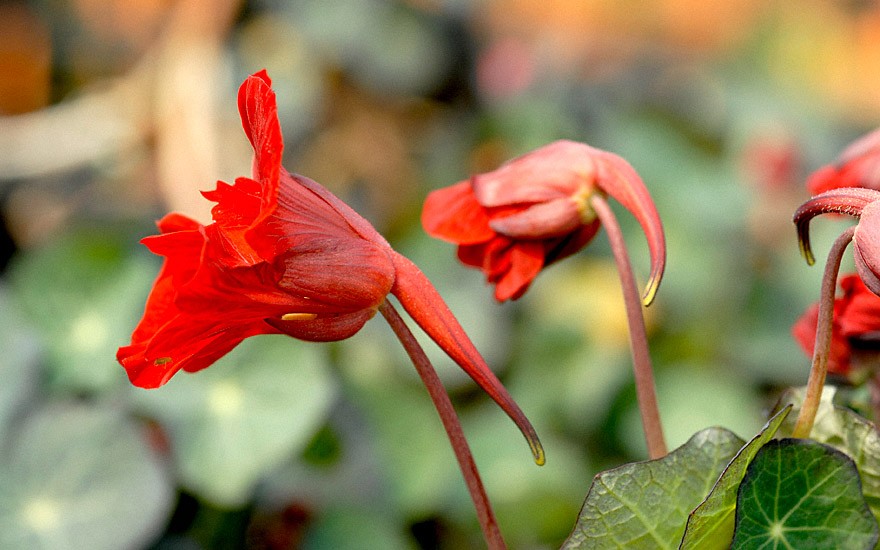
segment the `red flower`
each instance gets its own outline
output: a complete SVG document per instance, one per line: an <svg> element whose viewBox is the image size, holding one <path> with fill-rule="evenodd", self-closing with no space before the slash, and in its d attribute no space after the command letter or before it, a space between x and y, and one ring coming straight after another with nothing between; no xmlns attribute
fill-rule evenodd
<svg viewBox="0 0 880 550"><path fill-rule="evenodd" d="M132 345L119 349L118 357L135 385L152 388L163 384L178 370L196 371L208 366L248 336L281 332L310 341L338 340L353 335L373 315L395 283L393 252L385 240L361 217L318 184L306 178L292 175L281 168L282 138L269 78L263 71L247 79L239 91L239 105L245 131L254 147L254 178L238 178L233 186L218 181L216 190L202 194L217 203L212 212L215 222L207 226L175 213L157 222L162 235L144 238L143 243L166 260L147 303L145 315L133 333Z"/></svg>
<svg viewBox="0 0 880 550"><path fill-rule="evenodd" d="M828 372L844 375L849 374L852 366L851 361L854 349L860 340L875 337L880 331L880 298L869 290L857 275L852 274L840 278L839 285L844 294L835 300L832 328L832 337L827 366ZM792 329L792 334L807 355L813 356L817 326L818 304L813 304L795 324Z"/></svg>
<svg viewBox="0 0 880 550"><path fill-rule="evenodd" d="M315 181L288 173L281 165L283 143L272 84L264 70L248 78L239 89L238 103L244 129L255 150L253 178L238 178L233 186L219 181L215 190L202 194L217 203L212 212L214 222L206 226L179 214L170 214L157 223L162 234L143 239L145 246L166 259L146 304L145 314L132 335L132 343L119 349L117 356L133 384L149 389L162 385L181 369L192 372L208 367L244 339L257 334L283 333L307 341L334 341L352 336L372 317L390 292L435 342L461 366L519 425L539 459L540 447L531 425L487 365L427 278L409 260L395 252L368 222Z"/></svg>
<svg viewBox="0 0 880 550"><path fill-rule="evenodd" d="M860 138L847 147L838 159L836 163L824 166L811 175L807 182L807 188L813 196L829 190L845 187L859 187L880 190L880 128Z"/></svg>
<svg viewBox="0 0 880 550"><path fill-rule="evenodd" d="M495 296L498 301L520 298L543 267L577 252L588 244L598 232L600 224L588 201L593 193L603 193L615 198L637 218L647 236L652 260L651 276L644 298L646 305L651 302L661 279L665 264L665 240L659 216L647 190L635 170L621 157L578 143L564 140L552 143L508 162L496 170L430 193L424 205L422 223L427 233L434 237L458 244L458 257L463 263L482 269L490 283L496 284Z"/></svg>

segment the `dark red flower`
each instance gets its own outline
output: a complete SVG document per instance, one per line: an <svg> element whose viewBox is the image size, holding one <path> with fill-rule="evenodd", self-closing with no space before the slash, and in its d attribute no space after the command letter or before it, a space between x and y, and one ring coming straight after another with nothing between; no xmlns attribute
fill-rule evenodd
<svg viewBox="0 0 880 550"><path fill-rule="evenodd" d="M853 351L858 348L860 343L870 339L876 339L880 332L880 298L867 288L857 274L851 274L841 278L838 284L843 294L835 299L832 326L831 344L827 364L828 372L844 375L851 373ZM813 356L817 325L818 303L812 305L795 324L792 329L793 336L808 356Z"/></svg>
<svg viewBox="0 0 880 550"><path fill-rule="evenodd" d="M812 196L834 189L848 187L861 187L871 189L880 190L880 128L860 138L847 147L834 164L824 166L812 174L807 182L807 187Z"/></svg>
<svg viewBox="0 0 880 550"><path fill-rule="evenodd" d="M665 240L659 216L647 190L635 170L623 159L610 153L576 142L560 140L512 160L495 170L429 193L423 209L422 222L427 234L459 245L458 256L463 263L482 269L490 283L496 284L495 297L498 301L520 298L543 268L578 251L591 241L601 225L588 202L593 193L602 193L615 198L637 218L647 236L652 265L651 276L644 298L646 305L651 302L661 279L665 264Z"/></svg>
<svg viewBox="0 0 880 550"><path fill-rule="evenodd" d="M281 166L283 143L272 84L264 70L248 78L239 89L238 103L244 129L254 148L253 178L238 178L233 186L219 181L215 190L202 194L217 203L212 210L213 222L206 226L179 214L170 214L158 222L161 235L144 238L143 244L166 259L146 304L144 316L134 331L131 344L120 348L117 355L133 384L149 389L162 385L181 369L191 372L206 368L250 335L280 333L310 341L335 341L354 335L376 312L391 292L422 329L490 395L521 428L539 459L540 447L531 425L487 365L427 278L409 260L395 252L368 222L315 181L289 173Z"/></svg>

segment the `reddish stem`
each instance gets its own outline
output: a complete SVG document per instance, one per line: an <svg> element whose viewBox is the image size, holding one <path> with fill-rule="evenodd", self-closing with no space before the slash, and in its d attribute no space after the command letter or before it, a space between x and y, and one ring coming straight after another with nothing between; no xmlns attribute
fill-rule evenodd
<svg viewBox="0 0 880 550"><path fill-rule="evenodd" d="M488 546L489 550L505 550L506 546L500 532L498 525L458 418L442 383L424 351L395 308L387 300L378 308L401 342L425 385L445 428L477 512L478 519Z"/></svg>
<svg viewBox="0 0 880 550"><path fill-rule="evenodd" d="M652 365L648 349L648 344L641 301L623 236L616 218L604 197L597 193L592 195L590 204L607 233L618 270L627 315L637 397L646 440L649 457L655 459L665 456L667 452L657 401Z"/></svg>
<svg viewBox="0 0 880 550"><path fill-rule="evenodd" d="M792 436L796 438L806 438L810 435L820 403L823 388L827 373L827 363L831 342L833 319L833 311L837 281L837 277L843 254L853 237L856 227L850 227L834 241L829 253L824 272L820 292L816 334L812 365L807 385L806 394L793 431Z"/></svg>

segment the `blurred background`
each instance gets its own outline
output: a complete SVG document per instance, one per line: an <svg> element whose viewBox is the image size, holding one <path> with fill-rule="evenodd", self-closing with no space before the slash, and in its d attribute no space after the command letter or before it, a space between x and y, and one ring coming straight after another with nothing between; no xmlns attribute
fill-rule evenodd
<svg viewBox="0 0 880 550"><path fill-rule="evenodd" d="M677 447L699 429L719 425L750 438L783 387L805 383L809 363L789 335L791 324L817 296L821 271L800 259L790 214L808 196L802 184L810 171L833 160L847 143L880 123L880 6L865 0L758 1L604 0L8 0L0 2L0 454L0 548L99 549L479 548L483 545L475 515L440 423L418 378L384 322L375 320L349 341L320 345L279 337L253 337L207 371L179 375L158 391L132 388L115 358L116 347L127 344L161 261L137 242L156 231L152 222L172 209L208 222L211 204L197 192L250 173L250 147L241 129L234 95L245 76L266 67L274 81L286 143L285 166L320 182L357 209L428 275L536 427L546 447L547 465L538 469L516 428L467 377L425 341L455 402L507 541L515 549L557 548L567 535L596 472L644 457L618 282L603 234L581 253L543 272L521 301L498 306L480 274L456 264L453 246L426 238L418 222L424 195L561 137L620 153L639 171L657 202L669 238L668 271L648 318L660 400L669 444ZM648 271L647 247L635 221L618 208L641 279ZM815 222L815 250L820 258L847 220Z"/></svg>

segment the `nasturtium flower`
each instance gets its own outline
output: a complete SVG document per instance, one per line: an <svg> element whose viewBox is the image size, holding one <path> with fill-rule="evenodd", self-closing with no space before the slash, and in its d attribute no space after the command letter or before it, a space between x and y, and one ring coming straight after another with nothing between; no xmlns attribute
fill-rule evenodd
<svg viewBox="0 0 880 550"><path fill-rule="evenodd" d="M433 191L427 197L422 214L422 225L430 236L458 244L458 257L464 264L481 269L489 282L495 284L495 298L500 302L521 297L543 268L580 250L594 238L601 225L590 204L590 197L597 193L614 198L636 217L647 237L651 259L651 275L644 296L646 305L652 301L665 267L665 240L660 219L650 195L635 170L619 156L577 142L560 140L512 160L493 171L477 175L446 188Z"/></svg>
<svg viewBox="0 0 880 550"><path fill-rule="evenodd" d="M862 188L840 188L822 193L808 200L796 210L793 220L796 224L801 252L811 265L815 260L811 250L809 234L809 222L817 215L828 213L849 215L859 218L853 234L854 260L859 275L870 291L880 296L880 191Z"/></svg>
<svg viewBox="0 0 880 550"><path fill-rule="evenodd" d="M834 189L846 187L859 187L880 190L880 128L863 136L848 146L839 157L835 163L824 166L812 174L807 182L807 188L813 196Z"/></svg>
<svg viewBox="0 0 880 550"><path fill-rule="evenodd" d="M875 347L880 334L880 297L871 292L855 273L840 278L838 283L842 293L834 302L831 341L827 363L828 372L843 375L849 374L853 365L854 352L867 347ZM807 355L811 357L814 353L819 303L812 305L799 319L792 328L792 334Z"/></svg>
<svg viewBox="0 0 880 550"><path fill-rule="evenodd" d="M353 336L377 311L392 293L419 326L501 406L525 434L539 463L544 460L534 429L487 365L430 282L412 262L396 252L368 222L318 183L287 171L281 166L283 143L274 92L265 70L248 77L239 90L238 102L244 130L254 149L253 178L239 177L233 185L222 182L203 196L217 203L212 210L213 223L205 225L179 214L169 214L157 223L161 234L141 241L153 252L166 258L146 304L145 314L133 332L131 345L121 347L116 355L134 385L146 388L160 387L181 369L191 372L206 368L246 338L257 334L285 334L307 341L337 341Z"/></svg>

